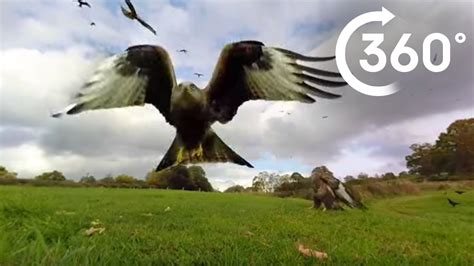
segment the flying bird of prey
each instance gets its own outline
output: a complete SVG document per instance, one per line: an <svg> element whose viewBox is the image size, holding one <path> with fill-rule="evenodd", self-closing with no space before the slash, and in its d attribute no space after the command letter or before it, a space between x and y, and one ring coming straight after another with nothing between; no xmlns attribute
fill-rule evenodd
<svg viewBox="0 0 474 266"><path fill-rule="evenodd" d="M91 26L95 26L96 25L95 22L91 22L90 25Z"/></svg>
<svg viewBox="0 0 474 266"><path fill-rule="evenodd" d="M465 193L465 191L457 190L454 192L460 195L464 193Z"/></svg>
<svg viewBox="0 0 474 266"><path fill-rule="evenodd" d="M447 198L448 201L451 206L454 207L459 204L461 203L454 201L449 198Z"/></svg>
<svg viewBox="0 0 474 266"><path fill-rule="evenodd" d="M226 45L223 49L209 83L204 89L199 89L195 84L188 82L177 84L173 67L168 53L160 46L142 45L129 47L125 52L107 58L97 69L91 78L75 96L73 103L59 113L52 115L57 118L63 114L73 115L89 110L135 106L149 103L155 106L165 118L168 123L176 128L176 136L168 150L157 167L157 171L172 166L180 164L211 162L230 162L251 167L252 165L236 153L219 138L210 126L215 122L226 123L232 120L243 103L250 100L295 101L310 103L316 102L310 95L328 99L340 98L340 95L327 91L321 88L338 87L347 85L343 80L338 81L330 80L325 77L341 78L340 74L298 64L297 60L307 62L330 61L336 57L308 57L285 49L269 47L258 41L242 41Z"/></svg>
<svg viewBox="0 0 474 266"><path fill-rule="evenodd" d="M179 49L181 50L177 50L177 52L187 54L188 52L188 50L184 49Z"/></svg>
<svg viewBox="0 0 474 266"><path fill-rule="evenodd" d="M196 72L193 74L195 75L199 78L202 76L204 76L204 74Z"/></svg>
<svg viewBox="0 0 474 266"><path fill-rule="evenodd" d="M142 25L152 32L152 33L156 35L156 31L147 23L142 19L139 17L133 5L130 0L125 0L125 2L127 5L129 9L130 10L126 10L123 6L121 6L121 10L124 15L128 18L132 20L136 20Z"/></svg>
<svg viewBox="0 0 474 266"><path fill-rule="evenodd" d="M91 8L91 6L88 2L81 0L77 0L78 4L78 7L82 8L83 4L84 5L88 7Z"/></svg>

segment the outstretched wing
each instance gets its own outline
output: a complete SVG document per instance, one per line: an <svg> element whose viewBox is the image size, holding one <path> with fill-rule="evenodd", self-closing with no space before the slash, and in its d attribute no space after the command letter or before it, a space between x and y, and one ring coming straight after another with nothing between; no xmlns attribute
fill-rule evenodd
<svg viewBox="0 0 474 266"><path fill-rule="evenodd" d="M143 105L147 103L153 104L164 116L168 120L170 108L170 100L172 88L176 85L175 75L171 61L167 52L162 47L147 45L136 46L130 47L123 53L112 56L106 59L97 69L89 81L84 84L82 88L75 96L71 105L61 112L52 115L57 118L63 114L76 114L84 111L91 110Z"/></svg>
<svg viewBox="0 0 474 266"><path fill-rule="evenodd" d="M206 89L208 102L215 119L223 123L230 121L236 113L239 106L246 101L259 99L268 100L296 101L310 103L316 101L308 95L324 98L333 99L341 96L320 88L346 86L339 73L322 70L298 64L297 60L304 62L332 61L335 57L307 57L285 49L266 47L263 43L255 41L243 41L226 45L221 54L210 82ZM326 77L340 79L340 81L334 81Z"/></svg>
<svg viewBox="0 0 474 266"><path fill-rule="evenodd" d="M142 19L139 17L136 18L139 23L143 26L149 30L155 35L156 35L156 33L155 29Z"/></svg>
<svg viewBox="0 0 474 266"><path fill-rule="evenodd" d="M129 8L132 15L135 16L137 15L136 11L133 5L130 0L125 0L125 2L128 7Z"/></svg>

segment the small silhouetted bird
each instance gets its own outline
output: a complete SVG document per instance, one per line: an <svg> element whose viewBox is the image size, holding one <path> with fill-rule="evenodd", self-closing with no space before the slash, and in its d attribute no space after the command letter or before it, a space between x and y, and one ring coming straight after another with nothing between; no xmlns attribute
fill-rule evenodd
<svg viewBox="0 0 474 266"><path fill-rule="evenodd" d="M92 23L91 21L90 26L95 26L96 25L93 21Z"/></svg>
<svg viewBox="0 0 474 266"><path fill-rule="evenodd" d="M325 119L329 117L328 116L324 116L321 118Z"/></svg>
<svg viewBox="0 0 474 266"><path fill-rule="evenodd" d="M448 201L451 206L454 207L459 204L461 203L457 202L456 202L452 200L449 198L447 198Z"/></svg>
<svg viewBox="0 0 474 266"><path fill-rule="evenodd" d="M464 193L465 193L465 191L457 190L454 192L460 195Z"/></svg>
<svg viewBox="0 0 474 266"><path fill-rule="evenodd" d="M91 7L91 6L88 2L81 0L77 0L78 4L78 5L81 9L83 5L88 6L90 9Z"/></svg>
<svg viewBox="0 0 474 266"><path fill-rule="evenodd" d="M130 0L125 0L125 2L130 10L129 11L127 10L122 6L121 5L121 10L124 15L128 18L132 20L136 20L142 25L148 29L154 34L156 35L156 31L147 23L142 19L139 17L135 9Z"/></svg>
<svg viewBox="0 0 474 266"><path fill-rule="evenodd" d="M194 75L195 75L199 78L200 77L205 75L200 73L195 72Z"/></svg>
<svg viewBox="0 0 474 266"><path fill-rule="evenodd" d="M184 54L188 53L188 50L184 49L179 49L181 50L177 50L177 52L184 53Z"/></svg>

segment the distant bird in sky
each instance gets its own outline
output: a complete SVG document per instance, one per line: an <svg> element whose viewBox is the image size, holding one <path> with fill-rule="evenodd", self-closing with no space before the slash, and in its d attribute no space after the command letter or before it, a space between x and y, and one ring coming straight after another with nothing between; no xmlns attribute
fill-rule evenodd
<svg viewBox="0 0 474 266"><path fill-rule="evenodd" d="M152 33L156 35L156 31L147 23L142 19L139 17L133 5L130 0L125 0L125 2L127 5L129 9L130 10L126 10L123 6L121 6L121 10L124 15L128 18L132 20L136 20L142 25L152 32Z"/></svg>
<svg viewBox="0 0 474 266"><path fill-rule="evenodd" d="M185 49L181 49L176 51L178 52L186 54L188 53L188 50Z"/></svg>
<svg viewBox="0 0 474 266"><path fill-rule="evenodd" d="M84 5L88 7L91 8L91 6L88 2L81 0L77 0L78 4L78 7L82 8L83 4Z"/></svg>
<svg viewBox="0 0 474 266"><path fill-rule="evenodd" d="M459 204L461 203L457 202L456 202L452 200L449 198L447 198L448 201L451 206L454 207Z"/></svg>
<svg viewBox="0 0 474 266"><path fill-rule="evenodd" d="M460 195L464 193L465 193L465 191L457 190L454 192Z"/></svg>
<svg viewBox="0 0 474 266"><path fill-rule="evenodd" d="M195 72L194 75L196 75L199 79L202 75L203 76L205 75L197 72Z"/></svg>
<svg viewBox="0 0 474 266"><path fill-rule="evenodd" d="M330 99L340 98L339 94L328 91L331 87L341 87L346 85L340 74L302 65L298 62L318 62L335 60L335 56L325 57L308 57L283 48L269 47L258 41L243 41L229 44L223 48L209 83L204 89L199 89L195 84L188 82L177 83L173 66L169 55L166 50L158 46L147 45L130 46L125 52L106 58L75 96L72 104L52 117L59 117L64 114L72 115L91 110L114 108L132 106L142 106L147 103L154 105L169 124L176 128L176 137L156 169L157 171L182 164L213 162L229 162L250 167L254 167L224 143L210 126L216 122L224 124L232 120L243 103L253 100L282 101L296 101L304 103L314 103L315 99L309 96ZM324 77L339 77L340 81L330 80Z"/></svg>
<svg viewBox="0 0 474 266"><path fill-rule="evenodd" d="M96 25L95 22L91 22L90 25L91 26L95 26Z"/></svg>
<svg viewBox="0 0 474 266"><path fill-rule="evenodd" d="M323 120L324 119L328 118L328 116L322 116Z"/></svg>

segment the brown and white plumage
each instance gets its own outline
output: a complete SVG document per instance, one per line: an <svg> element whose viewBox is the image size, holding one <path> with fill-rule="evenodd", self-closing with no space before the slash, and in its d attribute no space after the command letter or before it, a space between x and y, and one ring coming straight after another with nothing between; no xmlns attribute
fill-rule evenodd
<svg viewBox="0 0 474 266"><path fill-rule="evenodd" d="M309 95L323 98L332 99L339 98L339 95L319 88L322 87L339 87L347 85L344 81L334 81L322 77L341 78L339 73L317 69L298 64L296 60L304 62L332 61L335 57L308 57L281 48L265 47L262 42L252 41L229 44L222 51L210 82L205 89L208 95L210 104L218 121L224 123L232 119L240 105L246 101L253 100L297 101L307 103L312 103L316 101Z"/></svg>
<svg viewBox="0 0 474 266"><path fill-rule="evenodd" d="M300 65L297 61L315 62L331 60L335 57L307 57L284 49L268 47L257 41L242 41L225 46L220 56L209 84L202 90L192 83L186 82L177 84L172 64L168 53L161 47L148 45L132 46L123 53L108 58L100 65L91 78L75 96L73 103L63 111L52 115L57 118L63 114L76 114L84 111L91 110L141 105L148 103L153 104L163 115L168 123L177 128L177 136L156 170L182 163L219 162L231 162L252 167L249 163L232 150L209 127L216 121L223 123L230 121L237 112L239 106L250 100L298 101L311 104L315 101L311 96L333 99L341 96L326 90L331 87L340 87L346 84L337 73Z"/></svg>

